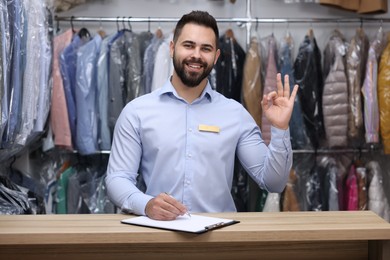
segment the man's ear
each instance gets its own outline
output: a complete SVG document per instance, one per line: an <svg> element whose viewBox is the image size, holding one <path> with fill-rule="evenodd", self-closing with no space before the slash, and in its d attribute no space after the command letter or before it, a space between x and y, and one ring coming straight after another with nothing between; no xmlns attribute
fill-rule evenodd
<svg viewBox="0 0 390 260"><path fill-rule="evenodd" d="M218 59L220 55L220 49L218 49L215 56L214 66L216 64Z"/></svg>
<svg viewBox="0 0 390 260"><path fill-rule="evenodd" d="M170 57L173 58L174 49L174 45L175 45L173 41L170 41Z"/></svg>

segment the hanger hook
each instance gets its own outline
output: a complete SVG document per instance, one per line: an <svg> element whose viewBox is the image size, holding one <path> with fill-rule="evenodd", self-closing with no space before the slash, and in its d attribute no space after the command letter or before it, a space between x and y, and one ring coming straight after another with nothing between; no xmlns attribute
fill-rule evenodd
<svg viewBox="0 0 390 260"><path fill-rule="evenodd" d="M123 15L122 20L123 29L126 29L125 25L125 21L126 17L125 18Z"/></svg>
<svg viewBox="0 0 390 260"><path fill-rule="evenodd" d="M103 28L102 23L102 19L100 16L99 20L99 24L100 28L98 29L102 29Z"/></svg>
<svg viewBox="0 0 390 260"><path fill-rule="evenodd" d="M75 32L74 28L73 21L75 17L72 15L70 21L72 32Z"/></svg>
<svg viewBox="0 0 390 260"><path fill-rule="evenodd" d="M131 20L132 17L130 15L128 18L128 23L130 31L132 31Z"/></svg>
<svg viewBox="0 0 390 260"><path fill-rule="evenodd" d="M117 31L119 31L120 30L119 25L119 16L117 16L116 23L117 27Z"/></svg>
<svg viewBox="0 0 390 260"><path fill-rule="evenodd" d="M60 22L57 16L55 16L56 22L56 32L59 32L60 30Z"/></svg>

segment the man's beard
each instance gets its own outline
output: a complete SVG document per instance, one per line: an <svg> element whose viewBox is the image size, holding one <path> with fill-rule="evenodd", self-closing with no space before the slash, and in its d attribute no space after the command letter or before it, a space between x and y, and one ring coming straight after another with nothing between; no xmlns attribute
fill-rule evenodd
<svg viewBox="0 0 390 260"><path fill-rule="evenodd" d="M174 68L177 74L181 80L186 86L191 87L195 87L197 86L209 75L213 68L213 66L208 66L208 64L200 59L196 59L194 58L180 62L176 57L175 52L173 55L173 62ZM195 63L201 64L201 65L204 69L203 73L199 74L200 73L186 72L185 69L185 64L186 62Z"/></svg>

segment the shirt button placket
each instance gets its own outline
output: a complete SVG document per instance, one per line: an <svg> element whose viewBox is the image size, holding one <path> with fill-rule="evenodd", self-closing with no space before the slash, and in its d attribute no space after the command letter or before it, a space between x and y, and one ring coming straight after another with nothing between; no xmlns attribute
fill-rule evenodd
<svg viewBox="0 0 390 260"><path fill-rule="evenodd" d="M186 110L186 122L187 126L186 143L186 148L185 152L186 161L184 174L183 193L183 203L187 206L188 210L191 210L190 198L191 188L192 162L193 155L191 152L192 139L193 129L191 125L191 105L187 105Z"/></svg>

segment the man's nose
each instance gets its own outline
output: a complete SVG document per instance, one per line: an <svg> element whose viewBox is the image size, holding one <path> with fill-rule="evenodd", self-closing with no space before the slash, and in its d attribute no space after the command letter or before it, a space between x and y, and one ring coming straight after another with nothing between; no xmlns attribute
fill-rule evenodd
<svg viewBox="0 0 390 260"><path fill-rule="evenodd" d="M201 51L200 53L200 49L201 48L197 47L193 49L192 57L198 58L202 55L200 55Z"/></svg>

